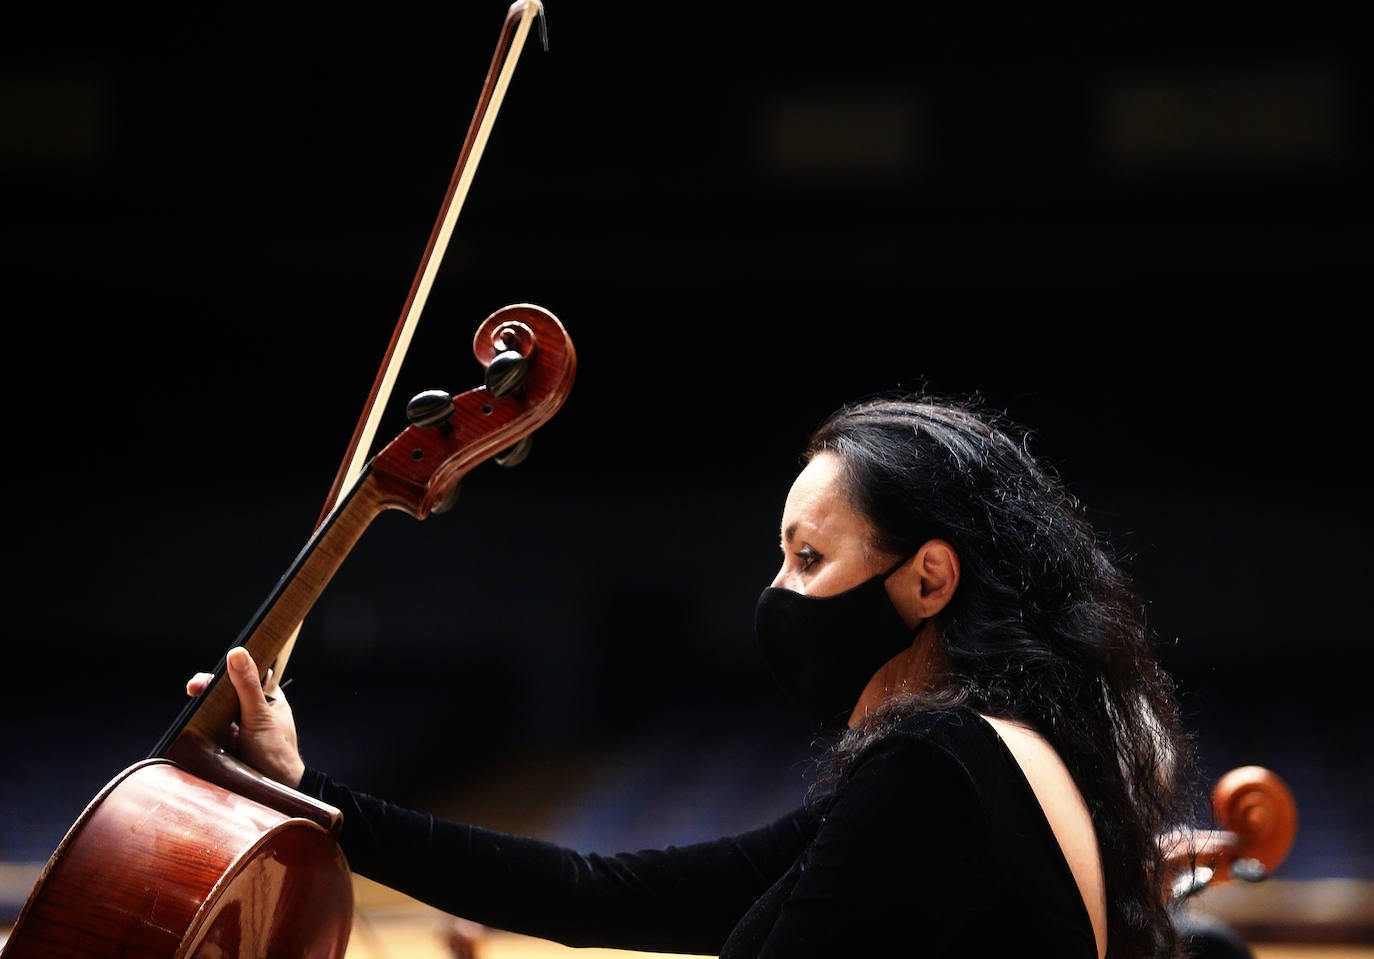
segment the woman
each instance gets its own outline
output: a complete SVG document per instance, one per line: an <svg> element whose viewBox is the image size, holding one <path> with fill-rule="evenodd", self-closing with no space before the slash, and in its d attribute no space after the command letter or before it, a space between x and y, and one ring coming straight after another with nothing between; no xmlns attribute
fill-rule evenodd
<svg viewBox="0 0 1374 959"><path fill-rule="evenodd" d="M1186 816L1173 781L1191 762L1171 682L1156 660L1140 599L1059 478L1029 452L1025 433L965 401L896 394L852 404L835 412L813 434L783 509L781 569L759 598L755 623L761 650L782 687L820 723L847 726L801 808L752 832L705 843L602 857L434 818L353 791L303 764L286 700L267 701L248 653L235 649L227 662L241 705L240 752L257 769L343 810L342 848L355 871L446 911L487 925L574 945L742 957L867 955L1171 956L1179 946L1163 900L1164 866L1156 836ZM187 686L196 695L209 677L200 673Z"/></svg>

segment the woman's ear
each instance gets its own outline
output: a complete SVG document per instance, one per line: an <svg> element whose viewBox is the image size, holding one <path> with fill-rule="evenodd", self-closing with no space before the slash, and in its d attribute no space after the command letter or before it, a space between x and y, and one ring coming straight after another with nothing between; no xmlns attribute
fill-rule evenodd
<svg viewBox="0 0 1374 959"><path fill-rule="evenodd" d="M928 619L938 614L952 599L960 580L960 566L958 554L950 543L942 539L931 539L920 548L912 559L912 571L917 578L918 584L913 596L914 610L920 619Z"/></svg>

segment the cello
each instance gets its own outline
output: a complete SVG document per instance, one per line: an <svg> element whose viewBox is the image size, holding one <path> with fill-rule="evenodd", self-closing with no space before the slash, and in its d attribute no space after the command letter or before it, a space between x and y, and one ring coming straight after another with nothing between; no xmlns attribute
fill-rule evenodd
<svg viewBox="0 0 1374 959"><path fill-rule="evenodd" d="M147 757L120 772L89 802L46 863L0 951L4 959L103 959L116 956L155 959L300 957L335 959L344 956L352 926L352 875L336 840L343 821L338 810L265 777L231 755L230 729L239 709L222 654L205 689L187 705ZM421 520L452 507L463 477L486 460L514 467L529 453L531 435L562 407L576 374L576 353L567 332L552 312L530 303L512 304L489 315L474 333L473 354L484 370L483 385L457 395L433 389L414 396L405 410L409 426L363 464L396 372L428 293L531 21L543 12L539 0L517 0L508 9L493 60L444 200L390 344L314 533L231 646L245 646L264 669L264 689L275 690L301 623L373 519L391 509Z"/></svg>
<svg viewBox="0 0 1374 959"><path fill-rule="evenodd" d="M238 709L222 655L204 692L188 703L149 757L123 770L90 802L45 866L4 947L3 959L57 959L101 957L302 957L336 959L344 954L352 922L352 878L337 841L340 811L266 778L230 755L229 729ZM237 639L259 663L273 663L372 520L391 508L421 519L452 507L462 478L486 459L514 465L504 454L526 453L529 436L563 406L576 373L576 353L567 332L553 314L533 304L515 304L490 314L474 335L473 352L485 369L485 384L455 396L436 389L419 394L406 406L410 425L374 456L319 527Z"/></svg>
<svg viewBox="0 0 1374 959"><path fill-rule="evenodd" d="M1211 885L1235 880L1257 882L1269 877L1285 859L1295 840L1298 820L1296 799L1286 782L1273 771L1253 764L1232 769L1218 778L1211 791L1212 812L1216 828L1187 827L1173 830L1158 838L1167 866L1165 899L1178 903L1199 893Z"/></svg>

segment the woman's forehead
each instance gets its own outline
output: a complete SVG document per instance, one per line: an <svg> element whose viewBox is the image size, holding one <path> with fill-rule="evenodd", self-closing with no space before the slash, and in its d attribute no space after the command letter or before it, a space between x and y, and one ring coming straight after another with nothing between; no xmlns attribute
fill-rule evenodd
<svg viewBox="0 0 1374 959"><path fill-rule="evenodd" d="M783 512L781 532L784 545L795 542L799 538L819 536L867 536L870 525L854 508L843 492L839 457L830 453L823 453L812 459L797 476L789 492Z"/></svg>

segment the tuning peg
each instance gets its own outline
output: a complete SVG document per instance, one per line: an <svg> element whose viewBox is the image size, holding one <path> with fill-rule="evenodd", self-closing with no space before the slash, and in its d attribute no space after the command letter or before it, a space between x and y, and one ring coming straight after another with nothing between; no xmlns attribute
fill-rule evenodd
<svg viewBox="0 0 1374 959"><path fill-rule="evenodd" d="M431 508L431 514L442 514L448 512L458 500L461 489L461 483L454 483L441 500Z"/></svg>
<svg viewBox="0 0 1374 959"><path fill-rule="evenodd" d="M514 350L505 350L496 355L486 369L484 380L486 388L495 396L499 398L515 391L523 385L529 364L527 357Z"/></svg>
<svg viewBox="0 0 1374 959"><path fill-rule="evenodd" d="M527 435L511 447L494 457L494 461L500 466L509 468L518 465L526 459L532 447L532 436Z"/></svg>
<svg viewBox="0 0 1374 959"><path fill-rule="evenodd" d="M433 426L445 421L454 413L455 409L451 394L441 390L427 390L416 395L407 403L406 414L409 424L424 427Z"/></svg>

